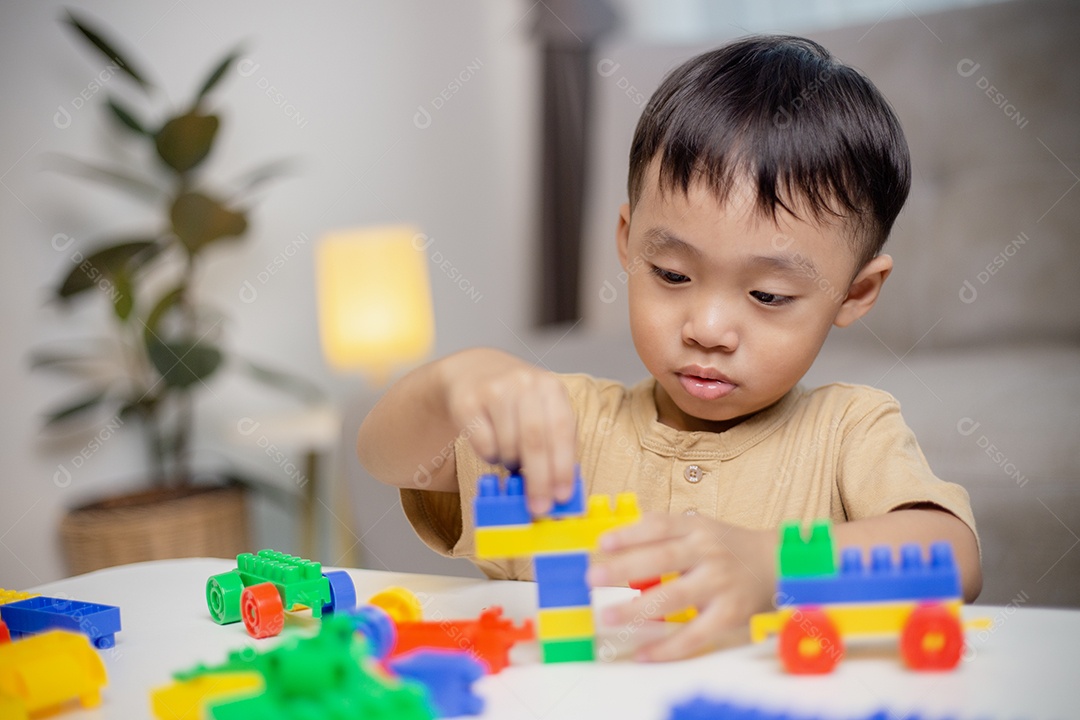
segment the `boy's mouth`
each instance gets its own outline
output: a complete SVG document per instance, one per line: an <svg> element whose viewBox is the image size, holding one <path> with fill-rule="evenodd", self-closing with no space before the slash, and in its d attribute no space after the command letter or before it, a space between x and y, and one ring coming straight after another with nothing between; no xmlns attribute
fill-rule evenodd
<svg viewBox="0 0 1080 720"><path fill-rule="evenodd" d="M693 397L703 400L714 400L724 397L734 390L736 385L720 373L712 369L698 366L691 366L681 369L676 373L684 390Z"/></svg>

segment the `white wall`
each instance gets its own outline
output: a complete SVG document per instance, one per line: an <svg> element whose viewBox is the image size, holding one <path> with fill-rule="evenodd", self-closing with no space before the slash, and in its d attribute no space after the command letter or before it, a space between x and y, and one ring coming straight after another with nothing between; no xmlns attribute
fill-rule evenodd
<svg viewBox="0 0 1080 720"><path fill-rule="evenodd" d="M480 343L508 344L529 319L534 119L534 69L528 3L477 0L449 3L431 1L288 3L187 1L179 2L70 1L5 4L0 11L0 93L5 99L0 145L0 226L6 252L0 266L3 350L0 354L4 412L0 412L0 587L26 587L62 576L56 528L64 508L110 489L136 485L144 461L134 427L109 438L84 461L72 462L95 432L45 443L40 433L44 411L70 394L61 378L29 371L28 353L51 339L97 334L108 327L104 304L69 315L46 303L48 290L71 268L71 252L93 245L95 239L153 224L155 213L113 191L40 170L44 154L59 151L90 159L123 162L129 152L100 106L106 90L145 108L127 80L115 76L79 110L79 96L106 64L59 22L64 7L74 7L108 27L173 102L185 100L223 53L243 41L246 74L234 69L212 97L223 114L223 127L207 170L220 183L270 158L298 158L298 172L262 191L244 242L209 254L202 285L205 298L227 315L229 348L312 379L344 403L366 396L361 379L336 376L325 367L319 352L314 317L312 244L328 228L402 221L415 223L436 240L428 250L477 290L468 295L434 261L431 267L439 332L437 354ZM247 381L221 378L204 397L201 459L211 466L230 459L286 487L291 482L283 469L257 451L237 450L221 439L238 419L281 406ZM77 239L70 248L58 252L50 240L60 232ZM72 472L70 485L53 481L61 463ZM258 292L253 302L240 299L245 280ZM53 121L61 106L71 115L68 127ZM422 106L431 118L423 129L413 120ZM275 273L259 275L281 255L284 261Z"/></svg>

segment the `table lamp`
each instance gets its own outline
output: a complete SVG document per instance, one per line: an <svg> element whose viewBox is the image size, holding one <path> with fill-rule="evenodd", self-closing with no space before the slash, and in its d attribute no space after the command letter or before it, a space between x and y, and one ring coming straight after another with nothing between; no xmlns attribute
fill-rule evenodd
<svg viewBox="0 0 1080 720"><path fill-rule="evenodd" d="M430 354L434 341L434 319L426 256L414 240L422 235L410 226L388 226L332 232L322 238L316 249L319 325L323 353L332 367L342 371L361 371L376 385L384 384L394 370L422 360Z"/></svg>
<svg viewBox="0 0 1080 720"><path fill-rule="evenodd" d="M383 386L395 371L422 361L431 353L434 343L434 317L427 258L417 238L423 238L416 228L401 225L335 231L325 234L315 248L315 256L319 327L322 351L329 364L338 371L361 373L374 386ZM315 499L313 483L309 483L308 503L303 523L308 539L314 534L313 504ZM344 498L336 494L334 502L340 507L348 506ZM335 481L336 492L341 492L343 483Z"/></svg>

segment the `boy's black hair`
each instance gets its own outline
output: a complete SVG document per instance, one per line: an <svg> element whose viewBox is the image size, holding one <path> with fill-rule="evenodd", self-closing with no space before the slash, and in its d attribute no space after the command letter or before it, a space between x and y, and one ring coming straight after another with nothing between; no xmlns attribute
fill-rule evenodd
<svg viewBox="0 0 1080 720"><path fill-rule="evenodd" d="M704 180L722 203L736 181L747 177L756 187L756 207L763 215L775 219L779 207L799 216L795 209L808 208L816 221L839 216L851 222L858 269L881 250L910 189L910 156L899 121L882 95L861 73L837 61L819 43L791 36L759 36L742 39L689 60L668 75L650 99L638 123L631 148L628 184L631 206L640 196L648 166L658 156L660 189L687 191L693 182Z"/></svg>

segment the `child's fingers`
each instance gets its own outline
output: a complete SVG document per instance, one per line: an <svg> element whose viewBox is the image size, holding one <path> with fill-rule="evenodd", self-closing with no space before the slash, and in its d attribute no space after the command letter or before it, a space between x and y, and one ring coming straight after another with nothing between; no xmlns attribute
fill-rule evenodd
<svg viewBox="0 0 1080 720"><path fill-rule="evenodd" d="M576 419L565 389L559 381L557 388L544 395L550 442L549 449L555 499L562 502L570 499L573 493L575 457L576 453Z"/></svg>
<svg viewBox="0 0 1080 720"><path fill-rule="evenodd" d="M733 627L731 614L722 607L720 603L714 603L702 609L694 619L686 623L674 633L657 641L643 645L635 653L635 660L647 662L659 662L683 659L704 652L718 645L720 636Z"/></svg>
<svg viewBox="0 0 1080 720"><path fill-rule="evenodd" d="M680 524L676 522L678 518L661 513L650 512L644 514L639 522L604 533L599 539L599 551L607 553L616 552L636 546L650 544L685 535L689 530L685 523ZM639 577L648 577L644 573Z"/></svg>
<svg viewBox="0 0 1080 720"><path fill-rule="evenodd" d="M530 510L534 515L540 515L550 510L553 496L554 484L549 446L551 431L545 402L543 396L535 391L522 396L519 407L519 425L521 432L521 453L523 473L527 479L526 486Z"/></svg>
<svg viewBox="0 0 1080 720"><path fill-rule="evenodd" d="M493 427L496 440L497 461L511 469L517 469L521 464L519 424L519 408L520 400L517 393L505 392L493 398L488 404L488 410Z"/></svg>
<svg viewBox="0 0 1080 720"><path fill-rule="evenodd" d="M676 539L674 540L641 545L625 549L614 555L607 557L590 567L586 577L592 586L621 585L646 578L657 577L672 573L684 573L702 558L702 550L691 543Z"/></svg>
<svg viewBox="0 0 1080 720"><path fill-rule="evenodd" d="M644 619L663 619L665 616L696 605L692 590L678 580L656 586L625 602L607 607L601 612L601 621L606 626L632 625Z"/></svg>

